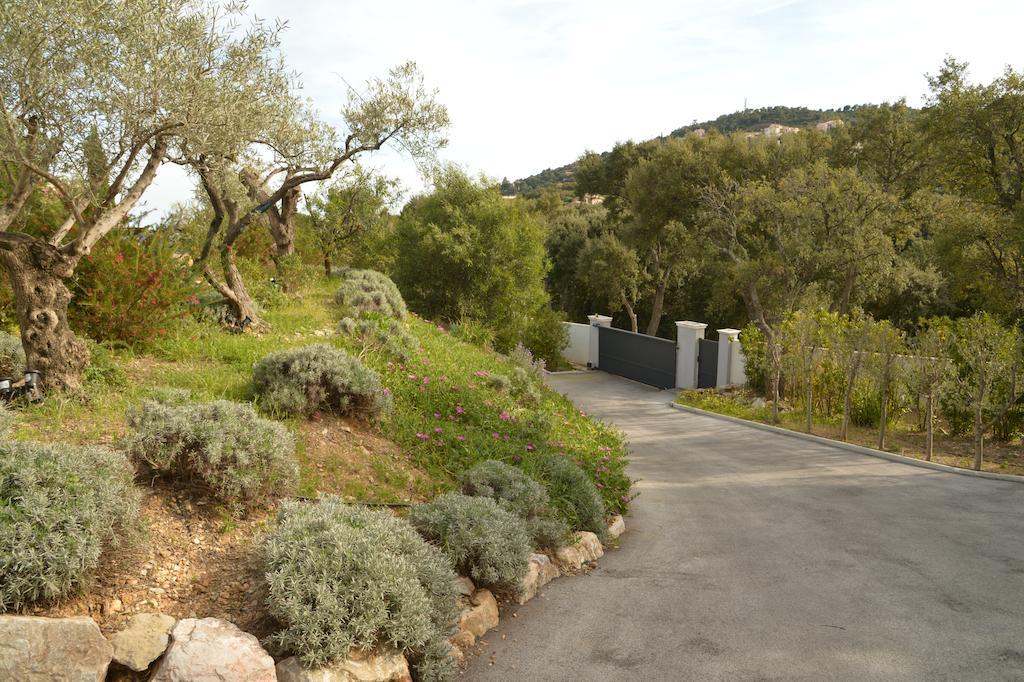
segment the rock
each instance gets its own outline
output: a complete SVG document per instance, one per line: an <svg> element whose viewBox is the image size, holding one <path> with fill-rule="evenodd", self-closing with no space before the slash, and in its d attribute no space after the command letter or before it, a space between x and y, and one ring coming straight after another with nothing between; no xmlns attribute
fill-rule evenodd
<svg viewBox="0 0 1024 682"><path fill-rule="evenodd" d="M401 653L396 651L369 653L353 650L348 658L325 667L310 670L303 668L297 657L292 657L279 662L276 669L278 682L411 682L411 677L407 661Z"/></svg>
<svg viewBox="0 0 1024 682"><path fill-rule="evenodd" d="M616 514L608 524L608 537L614 540L621 536L625 531L625 526L623 516Z"/></svg>
<svg viewBox="0 0 1024 682"><path fill-rule="evenodd" d="M461 596L470 597L475 592L476 588L474 584L470 578L463 576L458 576L456 580L456 588Z"/></svg>
<svg viewBox="0 0 1024 682"><path fill-rule="evenodd" d="M554 557L558 567L564 571L575 571L580 569L584 563L594 561L602 556L604 552L600 541L594 533L584 531L576 533L576 542L572 545L558 549Z"/></svg>
<svg viewBox="0 0 1024 682"><path fill-rule="evenodd" d="M530 554L529 559L529 570L520 589L518 600L519 605L524 604L535 596L540 588L559 576L559 570L547 555L540 554Z"/></svg>
<svg viewBox="0 0 1024 682"><path fill-rule="evenodd" d="M214 618L180 620L171 631L171 643L151 678L151 682L216 682L229 680L241 682L274 682L276 678L274 661L263 649L255 637L242 631L230 622Z"/></svg>
<svg viewBox="0 0 1024 682"><path fill-rule="evenodd" d="M101 633L97 624L89 617L57 618L0 615L0 679L8 681L102 682L105 678L113 653L111 645Z"/></svg>
<svg viewBox="0 0 1024 682"><path fill-rule="evenodd" d="M113 635L110 639L113 649L113 660L122 665L138 672L146 670L152 662L164 653L169 643L169 635L177 620L173 617L157 613L143 613L132 617L125 629Z"/></svg>
<svg viewBox="0 0 1024 682"><path fill-rule="evenodd" d="M750 406L754 409L764 409L767 405L766 401L762 397L757 397L751 402Z"/></svg>
<svg viewBox="0 0 1024 682"><path fill-rule="evenodd" d="M476 638L481 636L498 625L499 621L499 615L497 603L492 593L486 589L478 589L470 599L472 606L463 610L459 618L459 633L452 641L461 646L472 645ZM469 640L468 644L463 643Z"/></svg>

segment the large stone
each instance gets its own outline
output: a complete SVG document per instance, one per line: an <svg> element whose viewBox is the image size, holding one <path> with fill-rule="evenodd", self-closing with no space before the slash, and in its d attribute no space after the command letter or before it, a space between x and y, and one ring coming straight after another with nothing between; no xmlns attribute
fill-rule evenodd
<svg viewBox="0 0 1024 682"><path fill-rule="evenodd" d="M474 584L470 578L463 576L459 576L456 580L456 588L461 596L469 597L474 593L476 589Z"/></svg>
<svg viewBox="0 0 1024 682"><path fill-rule="evenodd" d="M453 639L454 643L462 647L470 646L475 642L476 638L481 636L498 625L499 621L498 605L492 593L486 589L479 589L470 597L471 605L462 611L459 618L459 632Z"/></svg>
<svg viewBox="0 0 1024 682"><path fill-rule="evenodd" d="M158 613L143 613L135 616L130 620L126 628L112 636L110 640L113 647L113 660L137 672L141 672L147 669L151 663L164 653L169 643L169 635L176 622L176 618Z"/></svg>
<svg viewBox="0 0 1024 682"><path fill-rule="evenodd" d="M604 552L601 542L595 534L587 531L576 533L576 540L574 544L556 550L554 558L559 568L564 571L578 571L584 563L595 561L602 556Z"/></svg>
<svg viewBox="0 0 1024 682"><path fill-rule="evenodd" d="M614 540L621 536L625 531L625 526L623 517L620 515L615 515L608 524L608 537Z"/></svg>
<svg viewBox="0 0 1024 682"><path fill-rule="evenodd" d="M0 680L15 682L103 682L113 653L110 643L104 638L95 622L89 617L49 618L22 616L0 616Z"/></svg>
<svg viewBox="0 0 1024 682"><path fill-rule="evenodd" d="M529 568L519 592L518 603L524 604L535 596L540 588L559 576L559 570L547 555L541 554L530 554L529 559Z"/></svg>
<svg viewBox="0 0 1024 682"><path fill-rule="evenodd" d="M184 619L178 622L171 631L171 643L151 678L151 682L274 682L276 678L274 661L260 645L256 637L242 631L230 622L214 618Z"/></svg>
<svg viewBox="0 0 1024 682"><path fill-rule="evenodd" d="M278 682L412 682L407 660L399 651L379 652L364 652L353 650L348 658L325 667L310 669L304 669L297 657L291 657L278 663L276 671Z"/></svg>

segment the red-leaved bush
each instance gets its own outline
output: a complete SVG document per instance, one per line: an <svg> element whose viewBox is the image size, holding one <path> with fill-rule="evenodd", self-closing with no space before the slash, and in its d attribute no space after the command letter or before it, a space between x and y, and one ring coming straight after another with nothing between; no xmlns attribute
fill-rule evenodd
<svg viewBox="0 0 1024 682"><path fill-rule="evenodd" d="M188 313L188 306L198 304L194 279L189 267L187 255L178 255L162 235L136 230L120 231L99 243L95 251L84 259L77 270L69 317L74 330L99 341L113 341L132 346L163 336L176 321Z"/></svg>

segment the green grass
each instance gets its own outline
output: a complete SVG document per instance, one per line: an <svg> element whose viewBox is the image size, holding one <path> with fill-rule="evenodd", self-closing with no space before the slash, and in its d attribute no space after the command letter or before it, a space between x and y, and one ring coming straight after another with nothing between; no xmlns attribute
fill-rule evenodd
<svg viewBox="0 0 1024 682"><path fill-rule="evenodd" d="M406 364L377 351L365 351L354 339L334 333L342 314L333 300L338 283L321 278L306 284L298 294L282 295L275 307L264 311L271 330L260 335L238 335L189 319L143 351L99 350L84 397L54 396L19 411L14 437L48 441L115 444L127 433L126 415L133 406L168 389L187 389L195 401L219 399L253 401L252 364L271 351L325 342L359 355L378 371L395 400L393 412L368 429L396 443L407 461L426 474L413 480L408 470L384 457L367 456L373 482L362 479L336 481L333 487L356 501L393 501L403 487L425 498L455 486L459 472L484 459L495 458L530 469L540 454L556 454L576 460L598 484L609 511L624 511L631 496L631 483L625 474L626 450L621 433L580 413L567 399L543 387L538 404L527 404L517 395L488 386L488 375L512 375L514 367L506 357L459 340L433 324L411 316L405 322L421 347ZM315 425L292 418L284 422L296 435L298 457L303 464L299 495L312 496L343 472L328 459L312 467L306 432Z"/></svg>

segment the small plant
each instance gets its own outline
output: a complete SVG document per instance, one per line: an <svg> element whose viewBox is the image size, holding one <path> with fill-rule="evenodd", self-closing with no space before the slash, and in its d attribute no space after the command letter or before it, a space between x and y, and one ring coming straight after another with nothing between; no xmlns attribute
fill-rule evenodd
<svg viewBox="0 0 1024 682"><path fill-rule="evenodd" d="M371 313L364 316L357 320L350 317L343 318L339 324L339 332L356 338L365 348L381 351L390 356L400 360L407 361L419 345L418 339L407 331L400 321Z"/></svg>
<svg viewBox="0 0 1024 682"><path fill-rule="evenodd" d="M346 505L334 497L325 497L314 503L286 501L263 549L270 612L284 628L270 638L270 642L284 652L298 655L306 666L320 666L347 656L352 647L365 648L386 645L410 651L418 679L447 679L455 672L451 665L444 665L437 654L445 650L457 616L455 576L443 553L423 541L408 523L385 512Z"/></svg>
<svg viewBox="0 0 1024 682"><path fill-rule="evenodd" d="M492 389L499 392L501 392L511 389L512 383L508 376L500 374L492 374L486 378L487 385Z"/></svg>
<svg viewBox="0 0 1024 682"><path fill-rule="evenodd" d="M374 418L390 408L390 400L381 383L379 375L356 358L326 344L316 344L292 350L277 351L266 356L255 364L253 378L256 392L268 407L281 413L309 416L318 411L332 412L343 415L356 414Z"/></svg>
<svg viewBox="0 0 1024 682"><path fill-rule="evenodd" d="M494 342L495 336L494 332L484 324L476 320L469 318L463 318L451 324L450 331L453 336L458 339L482 348L491 348Z"/></svg>
<svg viewBox="0 0 1024 682"><path fill-rule="evenodd" d="M576 464L563 456L555 455L547 455L537 460L536 465L538 475L545 484L553 506L573 530L593 531L603 542L607 538L606 514L604 503L593 480Z"/></svg>
<svg viewBox="0 0 1024 682"><path fill-rule="evenodd" d="M0 331L0 378L7 377L20 378L20 375L24 373L26 366L26 359L21 340L19 337Z"/></svg>
<svg viewBox="0 0 1024 682"><path fill-rule="evenodd" d="M466 495L493 498L502 508L523 520L534 546L538 548L551 549L561 546L568 534L566 525L552 515L549 496L543 486L518 468L496 460L485 460L462 474L462 490Z"/></svg>
<svg viewBox="0 0 1024 682"><path fill-rule="evenodd" d="M128 452L154 469L157 473L200 483L215 497L228 503L248 506L258 503L267 497L284 495L294 490L298 480L298 464L294 454L295 446L293 437L283 425L258 416L250 405L224 401L174 406L148 400L129 417L135 432L127 444Z"/></svg>
<svg viewBox="0 0 1024 682"><path fill-rule="evenodd" d="M133 483L134 470L123 454L105 448L4 440L0 445L0 611L16 610L33 602L66 596L83 587L97 566L103 551L120 543L125 535L131 536L138 511L139 495Z"/></svg>
<svg viewBox="0 0 1024 682"><path fill-rule="evenodd" d="M336 302L348 311L360 314L374 312L395 318L403 318L407 312L406 305L397 287L392 280L382 273L372 270L346 269L339 273L343 282L335 297Z"/></svg>
<svg viewBox="0 0 1024 682"><path fill-rule="evenodd" d="M438 546L450 559L459 573L471 577L475 583L516 591L528 569L528 557L530 553L530 540L523 521L499 506L497 502L487 497L471 497L456 493L447 493L428 503L414 507L408 519L424 538Z"/></svg>

